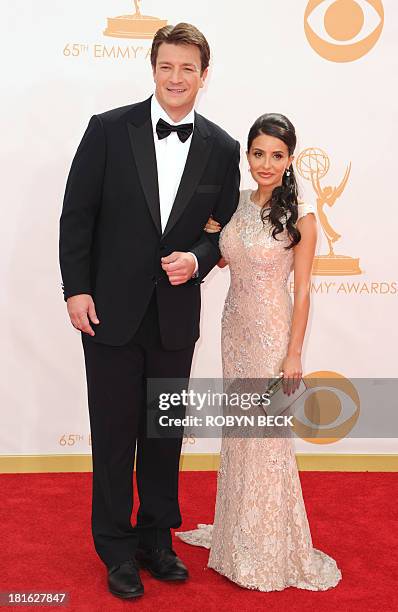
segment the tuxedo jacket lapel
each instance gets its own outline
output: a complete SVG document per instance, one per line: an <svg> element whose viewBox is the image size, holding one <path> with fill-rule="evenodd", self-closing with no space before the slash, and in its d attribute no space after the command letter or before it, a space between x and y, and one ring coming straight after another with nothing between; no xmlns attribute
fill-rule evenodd
<svg viewBox="0 0 398 612"><path fill-rule="evenodd" d="M130 118L127 125L130 141L137 169L144 193L151 215L159 234L162 234L161 225L159 195L156 156L154 143L150 109L150 99L135 106L131 112Z"/></svg>
<svg viewBox="0 0 398 612"><path fill-rule="evenodd" d="M191 198L200 180L206 166L211 150L213 143L213 139L204 118L195 112L195 121L193 135L184 170L171 212L164 230L163 237L167 234L177 222Z"/></svg>
<svg viewBox="0 0 398 612"><path fill-rule="evenodd" d="M147 100L138 104L132 109L127 126L132 150L140 180L151 215L159 234L162 234L156 156L151 118L151 97ZM167 234L177 222L191 198L200 180L206 166L213 144L211 133L204 118L195 112L195 124L190 147L181 181L163 235Z"/></svg>

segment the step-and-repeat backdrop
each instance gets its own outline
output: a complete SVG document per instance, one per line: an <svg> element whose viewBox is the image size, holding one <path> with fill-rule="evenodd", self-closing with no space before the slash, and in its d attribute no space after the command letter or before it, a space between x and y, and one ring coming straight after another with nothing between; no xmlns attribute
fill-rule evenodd
<svg viewBox="0 0 398 612"><path fill-rule="evenodd" d="M244 153L248 128L264 112L283 112L294 122L299 138L295 163L304 200L313 203L318 210L319 238L311 290L312 306L304 353L304 371L307 376L318 372L349 392L357 413L369 406L350 380L357 378L396 377L397 316L397 170L396 153L398 138L396 93L398 5L394 0L253 0L249 2L166 0L99 0L82 2L78 0L3 0L2 5L2 94L1 165L2 169L1 282L2 349L0 354L2 420L0 450L1 455L70 453L90 453L90 442L83 357L79 334L70 325L62 295L58 258L58 225L65 183L71 160L91 115L149 97L153 90L149 53L153 32L164 23L192 22L206 34L212 48L211 71L197 110L226 129L242 143L242 189L252 186ZM220 317L229 282L229 269L215 269L203 285L202 334L194 356L193 377L221 377L220 340ZM334 429L333 441L310 442L296 438L297 450L308 452L397 452L393 439L358 439ZM218 451L219 440L189 438L184 441L184 453Z"/></svg>

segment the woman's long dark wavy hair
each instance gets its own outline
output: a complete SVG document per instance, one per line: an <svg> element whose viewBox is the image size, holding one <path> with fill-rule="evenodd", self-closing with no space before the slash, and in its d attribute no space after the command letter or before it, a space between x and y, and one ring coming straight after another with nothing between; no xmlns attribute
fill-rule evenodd
<svg viewBox="0 0 398 612"><path fill-rule="evenodd" d="M298 215L298 187L292 164L289 169L290 175L285 172L283 176L282 185L275 188L272 193L271 197L268 201L264 203L261 209L261 218L263 223L268 219L273 227L272 233L273 239L286 228L291 242L287 249L294 247L301 240L301 235L296 226ZM288 147L289 156L293 154L295 149L297 140L294 126L287 117L281 114L264 114L255 121L250 130L248 136L247 151L249 152L255 138L263 134L277 138L283 141ZM270 206L269 212L266 211L268 206Z"/></svg>

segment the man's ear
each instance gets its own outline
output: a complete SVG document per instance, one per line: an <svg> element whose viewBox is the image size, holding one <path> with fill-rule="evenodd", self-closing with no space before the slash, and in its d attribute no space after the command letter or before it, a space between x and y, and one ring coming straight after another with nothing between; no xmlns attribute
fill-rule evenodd
<svg viewBox="0 0 398 612"><path fill-rule="evenodd" d="M204 85L208 74L209 68L207 67L203 72L201 76L201 87L205 86Z"/></svg>

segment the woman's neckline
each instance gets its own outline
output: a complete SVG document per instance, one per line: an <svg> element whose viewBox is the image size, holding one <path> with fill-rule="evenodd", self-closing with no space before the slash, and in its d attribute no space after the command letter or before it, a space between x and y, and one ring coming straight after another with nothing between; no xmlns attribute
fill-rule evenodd
<svg viewBox="0 0 398 612"><path fill-rule="evenodd" d="M254 192L254 190L250 189L249 192L249 202L254 206L259 209L262 209L263 207L256 203L252 200L252 196ZM272 208L269 206L264 207L267 209Z"/></svg>

